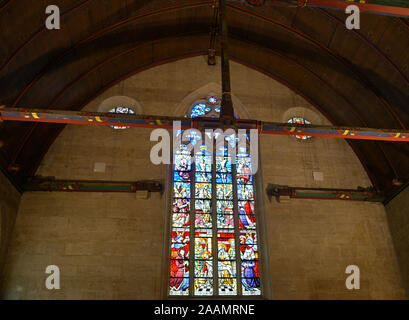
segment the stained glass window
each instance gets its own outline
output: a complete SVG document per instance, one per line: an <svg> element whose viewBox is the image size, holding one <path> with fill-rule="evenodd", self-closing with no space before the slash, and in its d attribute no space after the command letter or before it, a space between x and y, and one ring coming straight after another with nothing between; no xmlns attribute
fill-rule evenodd
<svg viewBox="0 0 409 320"><path fill-rule="evenodd" d="M186 118L188 116L192 118L199 117L211 117L215 118L220 116L220 103L221 103L220 99L216 96L210 96L205 99L204 99L197 103L191 108L190 113L191 114L186 114Z"/></svg>
<svg viewBox="0 0 409 320"><path fill-rule="evenodd" d="M288 120L288 123L303 124L311 124L311 122L301 117L293 117ZM301 135L295 135L296 139L303 140L308 140L312 138L311 136Z"/></svg>
<svg viewBox="0 0 409 320"><path fill-rule="evenodd" d="M120 106L114 108L109 111L110 113L127 114L135 114L135 111L131 108ZM109 126L112 128L116 130L121 130L130 128L127 126Z"/></svg>
<svg viewBox="0 0 409 320"><path fill-rule="evenodd" d="M239 138L234 134L225 138L225 145L217 149L215 143L209 151L205 145L200 146L200 151L187 152L186 144L182 143L179 150L175 151L173 169L173 194L171 218L171 236L169 296L219 297L230 296L261 296L261 290L257 228L257 216L255 210L255 196L254 179L251 162L251 156L248 152L249 136L245 136L247 148L239 148L236 155L229 154L227 144L238 144ZM207 103L217 105L219 98L210 96ZM191 112L207 112L200 106L194 105ZM189 136L192 145L199 141L194 133Z"/></svg>

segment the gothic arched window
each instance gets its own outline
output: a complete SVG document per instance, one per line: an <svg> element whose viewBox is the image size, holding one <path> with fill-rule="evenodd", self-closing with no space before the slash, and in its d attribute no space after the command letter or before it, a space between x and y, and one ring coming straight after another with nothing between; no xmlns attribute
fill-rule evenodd
<svg viewBox="0 0 409 320"><path fill-rule="evenodd" d="M303 124L311 124L311 122L301 117L293 117L288 120L288 123ZM301 135L295 135L296 139L303 140L308 140L312 138L311 136Z"/></svg>
<svg viewBox="0 0 409 320"><path fill-rule="evenodd" d="M204 144L192 152L187 150L187 143L182 142L174 155L173 172L173 186L170 253L170 277L168 291L169 296L260 296L262 291L260 280L258 240L255 210L254 179L249 148L240 144L236 153L236 161L232 160L233 155L229 153L228 143L236 144L240 136L233 134L225 136L226 144L222 146L214 146L210 148ZM201 101L193 105L189 113L191 117L202 116L210 117L220 112L219 98L211 96L206 104ZM186 137L192 145L196 145L197 141L202 141L194 131ZM242 137L246 141L245 145L249 146L249 136Z"/></svg>

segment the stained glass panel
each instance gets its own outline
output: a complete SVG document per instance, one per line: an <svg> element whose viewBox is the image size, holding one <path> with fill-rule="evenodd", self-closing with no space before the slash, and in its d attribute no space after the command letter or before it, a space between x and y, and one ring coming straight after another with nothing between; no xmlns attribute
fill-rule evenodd
<svg viewBox="0 0 409 320"><path fill-rule="evenodd" d="M201 259L205 260L210 258L211 256L212 258L212 230L210 229L208 230L200 231L195 233L195 259Z"/></svg>
<svg viewBox="0 0 409 320"><path fill-rule="evenodd" d="M194 289L195 295L202 296L209 296L213 295L213 278L195 278L194 285Z"/></svg>
<svg viewBox="0 0 409 320"><path fill-rule="evenodd" d="M197 104L192 108L190 116L193 118L203 116L210 112L212 110L210 109L209 111L207 107L206 109L206 104L202 103L198 103L200 104Z"/></svg>
<svg viewBox="0 0 409 320"><path fill-rule="evenodd" d="M241 269L242 277L245 278L258 278L260 277L259 270L259 261L257 260L242 260Z"/></svg>
<svg viewBox="0 0 409 320"><path fill-rule="evenodd" d="M288 123L301 124L311 124L311 122L301 117L293 117L288 120ZM308 140L312 138L311 136L300 135L296 135L295 137L300 140Z"/></svg>
<svg viewBox="0 0 409 320"><path fill-rule="evenodd" d="M217 173L216 174L216 183L221 184L231 184L232 182L232 176L231 174Z"/></svg>
<svg viewBox="0 0 409 320"><path fill-rule="evenodd" d="M235 278L236 276L236 261L220 260L218 262L218 276L221 278Z"/></svg>
<svg viewBox="0 0 409 320"><path fill-rule="evenodd" d="M174 197L177 198L190 198L191 193L190 190L190 183L182 182L175 182L174 185Z"/></svg>
<svg viewBox="0 0 409 320"><path fill-rule="evenodd" d="M259 258L258 254L258 250L256 234L255 232L245 232L247 233L240 232L240 247L241 259L244 260L254 260Z"/></svg>
<svg viewBox="0 0 409 320"><path fill-rule="evenodd" d="M234 233L230 232L218 232L217 238L218 242L218 259L221 260L233 260L236 258L235 249L235 244Z"/></svg>
<svg viewBox="0 0 409 320"><path fill-rule="evenodd" d="M250 201L239 201L238 203L239 217L239 228L254 229L256 228L256 221L254 213L254 202Z"/></svg>
<svg viewBox="0 0 409 320"><path fill-rule="evenodd" d="M220 228L228 228L233 229L234 227L234 215L230 215L218 212L217 215L217 227Z"/></svg>
<svg viewBox="0 0 409 320"><path fill-rule="evenodd" d="M251 169L252 167L251 158L245 157L241 158L237 158L236 163L237 169L237 173L238 177L242 175L243 175L247 176L252 174L252 170Z"/></svg>
<svg viewBox="0 0 409 320"><path fill-rule="evenodd" d="M174 181L177 182L190 182L190 172L180 171L174 171Z"/></svg>
<svg viewBox="0 0 409 320"><path fill-rule="evenodd" d="M189 272L187 271L183 274L187 277L182 278L178 277L171 277L170 280L169 287L170 285L170 290L169 294L175 296L185 296L189 295Z"/></svg>
<svg viewBox="0 0 409 320"><path fill-rule="evenodd" d="M195 159L196 171L199 172L211 172L212 165L212 157L208 156L196 156Z"/></svg>
<svg viewBox="0 0 409 320"><path fill-rule="evenodd" d="M231 173L232 171L232 167L231 158L229 157L216 157L216 171L222 173Z"/></svg>
<svg viewBox="0 0 409 320"><path fill-rule="evenodd" d="M261 294L260 283L260 278L243 278L242 281L242 294L250 296L251 295L259 295Z"/></svg>
<svg viewBox="0 0 409 320"><path fill-rule="evenodd" d="M189 155L182 154L178 154L176 155L175 156L175 170L178 171L190 171L191 169L191 156Z"/></svg>
<svg viewBox="0 0 409 320"><path fill-rule="evenodd" d="M212 218L210 214L196 214L195 217L195 228L212 228Z"/></svg>
<svg viewBox="0 0 409 320"><path fill-rule="evenodd" d="M196 213L211 213L211 201L209 200L196 200L195 203L195 209Z"/></svg>
<svg viewBox="0 0 409 320"><path fill-rule="evenodd" d="M196 172L195 177L196 175L196 182L206 182L211 183L212 181L212 174L210 173L200 172Z"/></svg>
<svg viewBox="0 0 409 320"><path fill-rule="evenodd" d="M226 295L237 295L237 280L234 278L219 278L218 282L219 288L219 295L225 296Z"/></svg>
<svg viewBox="0 0 409 320"><path fill-rule="evenodd" d="M116 107L110 110L109 113L126 114L135 114L134 110L131 108L120 106L118 107ZM117 126L109 126L112 128L116 130L119 130L131 128L127 126L123 126L119 125Z"/></svg>
<svg viewBox="0 0 409 320"><path fill-rule="evenodd" d="M172 212L176 213L177 212L186 212L184 213L190 212L190 199L174 199L172 207Z"/></svg>
<svg viewBox="0 0 409 320"><path fill-rule="evenodd" d="M232 184L217 184L216 187L216 193L217 199L224 200L222 199L231 200L233 199L233 188Z"/></svg>
<svg viewBox="0 0 409 320"><path fill-rule="evenodd" d="M212 197L212 185L209 183L196 183L195 186L195 197L199 199L211 199Z"/></svg>
<svg viewBox="0 0 409 320"><path fill-rule="evenodd" d="M172 215L172 226L175 227L189 227L190 225L190 215L191 214L187 213L179 212L181 213L176 213Z"/></svg>
<svg viewBox="0 0 409 320"><path fill-rule="evenodd" d="M254 200L254 196L253 187L252 185L239 185L237 186L238 192L238 199L241 200Z"/></svg>
<svg viewBox="0 0 409 320"><path fill-rule="evenodd" d="M172 230L171 249L171 259L175 259L179 257L188 258L189 254L190 232L186 230L188 229L182 228L175 228Z"/></svg>
<svg viewBox="0 0 409 320"><path fill-rule="evenodd" d="M213 277L213 261L210 259L206 260L196 260L195 263L195 277L202 278L206 278Z"/></svg>
<svg viewBox="0 0 409 320"><path fill-rule="evenodd" d="M251 175L242 174L238 174L236 178L237 178L237 183L240 185L252 184L253 182L253 176Z"/></svg>
<svg viewBox="0 0 409 320"><path fill-rule="evenodd" d="M227 214L233 214L233 201L225 200L217 200L217 211L218 213Z"/></svg>

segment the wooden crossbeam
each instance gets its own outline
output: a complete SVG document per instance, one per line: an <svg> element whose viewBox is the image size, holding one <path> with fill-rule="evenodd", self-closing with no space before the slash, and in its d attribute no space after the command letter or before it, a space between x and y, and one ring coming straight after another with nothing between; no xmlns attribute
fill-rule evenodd
<svg viewBox="0 0 409 320"><path fill-rule="evenodd" d="M347 189L325 188L315 188L293 187L269 184L266 189L267 194L270 198L275 197L278 202L285 199L312 199L335 200L360 201L382 202L385 199L383 195L370 188Z"/></svg>
<svg viewBox="0 0 409 320"><path fill-rule="evenodd" d="M396 16L403 17L409 17L409 0L271 0L271 5L282 5L304 7L314 7L336 9L340 9L345 10L346 7L350 5L355 5L359 7L361 12L371 13L376 14ZM264 2L267 4L267 1Z"/></svg>
<svg viewBox="0 0 409 320"><path fill-rule="evenodd" d="M336 138L366 140L409 142L409 133L401 130L348 127L341 126L337 127L333 126L281 123L252 120L235 119L227 127L224 122L216 118L196 118L192 119L186 118L145 115L124 114L91 112L65 111L61 110L48 110L0 107L0 120L7 121L39 122L48 123L75 124L109 126L116 126L173 129L173 121L180 121L182 129L196 128L197 129L217 129L221 128L250 129L257 129L260 134L293 135L299 135Z"/></svg>
<svg viewBox="0 0 409 320"><path fill-rule="evenodd" d="M102 181L68 180L40 179L33 179L25 184L23 187L24 191L34 191L57 192L109 192L132 193L139 191L158 192L162 192L162 186L161 182L151 180L131 182Z"/></svg>

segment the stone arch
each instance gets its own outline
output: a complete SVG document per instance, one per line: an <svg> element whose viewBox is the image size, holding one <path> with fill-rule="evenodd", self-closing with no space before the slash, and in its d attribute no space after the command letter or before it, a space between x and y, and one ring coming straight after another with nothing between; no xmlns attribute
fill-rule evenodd
<svg viewBox="0 0 409 320"><path fill-rule="evenodd" d="M125 106L131 108L135 111L136 114L142 114L143 110L140 104L134 99L130 97L126 96L112 96L102 101L99 106L97 110L99 112L108 112L113 108L119 106Z"/></svg>
<svg viewBox="0 0 409 320"><path fill-rule="evenodd" d="M313 108L302 107L298 106L300 107L294 107L290 108L283 112L281 119L283 123L287 122L290 118L295 117L301 117L311 122L315 125L327 125L329 124L327 120L320 113L315 110L311 109Z"/></svg>
<svg viewBox="0 0 409 320"><path fill-rule="evenodd" d="M183 117L186 113L196 102L206 98L207 96L214 95L221 97L221 85L213 82L211 82L192 92L185 97L179 104L175 109L174 116ZM247 109L237 96L232 94L233 105L237 116L243 119L250 119L250 114Z"/></svg>

